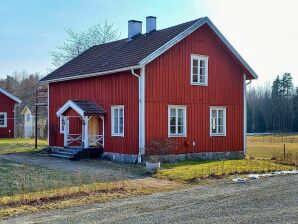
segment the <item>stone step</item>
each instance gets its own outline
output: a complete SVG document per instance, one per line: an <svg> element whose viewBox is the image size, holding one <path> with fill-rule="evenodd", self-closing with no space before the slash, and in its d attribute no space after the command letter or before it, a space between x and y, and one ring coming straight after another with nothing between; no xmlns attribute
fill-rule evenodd
<svg viewBox="0 0 298 224"><path fill-rule="evenodd" d="M70 149L60 148L56 150L56 152L67 153L75 154L81 151L82 150L76 149Z"/></svg>
<svg viewBox="0 0 298 224"><path fill-rule="evenodd" d="M49 156L64 158L69 159L73 159L75 157L76 153L59 152L54 152L48 155L51 155Z"/></svg>

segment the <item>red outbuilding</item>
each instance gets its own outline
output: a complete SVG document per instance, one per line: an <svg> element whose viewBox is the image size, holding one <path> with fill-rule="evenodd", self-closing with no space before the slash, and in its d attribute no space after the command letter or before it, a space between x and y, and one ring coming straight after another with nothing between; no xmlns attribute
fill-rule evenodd
<svg viewBox="0 0 298 224"><path fill-rule="evenodd" d="M156 30L156 17L146 17L146 32L142 34L142 22L134 20L128 21L128 38L92 47L45 77L40 82L48 84L49 96L49 145L55 147L79 146L85 148L101 145L104 149L104 155L118 161L132 162L141 161L145 153L144 148L147 143L156 139L171 139L175 141L177 146L169 152L169 158L176 159L198 158L207 159L241 157L245 154L246 140L246 90L247 80L257 79L257 75L207 17L202 18L164 29Z"/></svg>
<svg viewBox="0 0 298 224"><path fill-rule="evenodd" d="M0 88L0 138L13 138L15 135L15 120L16 122L15 115L15 109L16 105L21 103L21 100L9 93L3 89Z"/></svg>

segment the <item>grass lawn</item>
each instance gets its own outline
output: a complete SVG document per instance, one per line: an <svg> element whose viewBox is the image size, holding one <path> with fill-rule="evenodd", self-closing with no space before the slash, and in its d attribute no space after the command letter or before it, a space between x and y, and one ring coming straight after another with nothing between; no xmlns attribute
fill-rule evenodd
<svg viewBox="0 0 298 224"><path fill-rule="evenodd" d="M0 139L0 154L17 153L24 153L35 152L47 146L47 141L43 140L38 140L38 149L35 149L34 146L34 139Z"/></svg>
<svg viewBox="0 0 298 224"><path fill-rule="evenodd" d="M203 178L220 177L227 175L238 174L257 173L261 173L274 171L281 170L290 170L294 167L279 164L268 161L254 160L225 160L223 161L189 161L181 162L174 164L163 164L162 169L155 175L159 178L172 180L186 182L192 182Z"/></svg>
<svg viewBox="0 0 298 224"><path fill-rule="evenodd" d="M45 209L62 208L77 206L97 202L103 202L118 198L136 195L153 194L151 193L173 190L183 186L182 184L163 181L152 178L133 180L128 180L100 183L100 177L95 176L91 176L81 173L61 172L46 168L16 163L0 159L0 218L23 213L32 212Z"/></svg>
<svg viewBox="0 0 298 224"><path fill-rule="evenodd" d="M70 186L74 186L93 182L97 181L101 177L93 176L89 176L85 174L79 172L73 173L67 172L63 172L42 167L35 166L22 164L4 160L0 160L0 196L6 196L25 193L64 187Z"/></svg>

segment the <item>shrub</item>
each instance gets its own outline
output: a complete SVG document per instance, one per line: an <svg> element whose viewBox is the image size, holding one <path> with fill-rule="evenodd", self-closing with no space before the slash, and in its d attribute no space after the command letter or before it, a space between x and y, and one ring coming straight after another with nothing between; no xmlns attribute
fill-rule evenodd
<svg viewBox="0 0 298 224"><path fill-rule="evenodd" d="M145 152L146 160L153 160L157 162L160 162L163 158L164 154L165 155L171 154L172 150L176 148L176 144L172 139L166 138L161 138L159 139L153 139L148 142L145 146Z"/></svg>

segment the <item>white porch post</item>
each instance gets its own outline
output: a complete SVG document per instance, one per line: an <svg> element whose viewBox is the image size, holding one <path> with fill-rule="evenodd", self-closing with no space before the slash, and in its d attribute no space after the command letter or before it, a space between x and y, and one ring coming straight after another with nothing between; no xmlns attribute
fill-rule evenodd
<svg viewBox="0 0 298 224"><path fill-rule="evenodd" d="M86 117L83 117L84 124L82 125L84 126L83 129L82 138L84 141L84 148L88 148L89 146L88 137L89 139L88 132L88 124L89 120L88 116L84 116Z"/></svg>
<svg viewBox="0 0 298 224"><path fill-rule="evenodd" d="M103 148L104 146L104 116L101 116L102 122L102 139L103 137L102 143Z"/></svg>
<svg viewBox="0 0 298 224"><path fill-rule="evenodd" d="M60 115L62 116L62 124L60 125L63 125L62 130L63 128L64 140L64 146L68 146L68 142L69 126L69 118L65 116Z"/></svg>

